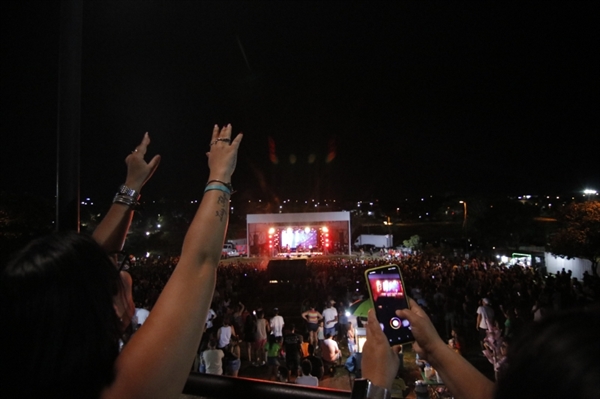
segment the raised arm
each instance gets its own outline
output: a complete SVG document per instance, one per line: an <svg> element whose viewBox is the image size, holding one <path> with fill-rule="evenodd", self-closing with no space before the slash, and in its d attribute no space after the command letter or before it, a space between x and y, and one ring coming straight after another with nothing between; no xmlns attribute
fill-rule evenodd
<svg viewBox="0 0 600 399"><path fill-rule="evenodd" d="M136 192L132 195L125 195L119 199L125 202L114 202L105 216L94 231L92 236L106 252L112 256L122 250L124 242L132 220L134 211L134 206L124 203L131 198L131 201L137 203L141 189L145 183L149 180L158 166L160 161L160 155L154 156L151 161L147 163L144 159L150 140L148 133L145 133L141 143L126 157L127 173L124 185L127 188Z"/></svg>
<svg viewBox="0 0 600 399"><path fill-rule="evenodd" d="M214 126L208 154L210 173L202 201L184 239L180 260L144 325L133 336L116 361L116 382L104 392L104 397L119 398L178 398L182 390L198 347L213 294L216 280L216 270L219 262L229 215L230 182L236 163L238 149L242 139L241 133L231 141L231 125L221 128ZM202 188L203 181L198 184Z"/></svg>

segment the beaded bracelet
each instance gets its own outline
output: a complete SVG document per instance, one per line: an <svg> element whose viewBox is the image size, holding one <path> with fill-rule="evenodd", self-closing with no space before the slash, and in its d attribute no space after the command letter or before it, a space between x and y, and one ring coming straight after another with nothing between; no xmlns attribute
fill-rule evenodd
<svg viewBox="0 0 600 399"><path fill-rule="evenodd" d="M231 195L231 192L229 188L225 186L219 185L207 185L205 188L204 193L211 190L218 190L223 192L229 195Z"/></svg>

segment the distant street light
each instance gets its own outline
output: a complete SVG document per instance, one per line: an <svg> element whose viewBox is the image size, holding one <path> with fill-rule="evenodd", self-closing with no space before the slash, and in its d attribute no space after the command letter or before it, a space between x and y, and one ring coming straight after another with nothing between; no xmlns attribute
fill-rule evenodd
<svg viewBox="0 0 600 399"><path fill-rule="evenodd" d="M459 203L463 204L464 211L463 214L463 230L466 226L467 214L467 202L465 201L459 201Z"/></svg>

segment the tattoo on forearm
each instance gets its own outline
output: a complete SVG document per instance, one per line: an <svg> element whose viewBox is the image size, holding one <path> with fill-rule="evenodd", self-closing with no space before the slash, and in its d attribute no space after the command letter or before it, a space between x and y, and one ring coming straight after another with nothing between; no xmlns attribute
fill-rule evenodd
<svg viewBox="0 0 600 399"><path fill-rule="evenodd" d="M216 211L216 216L219 217L220 221L223 221L223 219L225 215L226 212L225 209L220 209L222 210Z"/></svg>
<svg viewBox="0 0 600 399"><path fill-rule="evenodd" d="M215 212L216 216L221 220L219 221L223 221L223 219L227 213L228 200L224 193L218 197L217 202L218 204L222 206L223 207L219 210Z"/></svg>

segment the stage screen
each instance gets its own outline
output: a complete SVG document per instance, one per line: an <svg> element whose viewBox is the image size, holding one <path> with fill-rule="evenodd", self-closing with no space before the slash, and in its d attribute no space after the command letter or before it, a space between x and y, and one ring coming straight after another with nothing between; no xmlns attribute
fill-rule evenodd
<svg viewBox="0 0 600 399"><path fill-rule="evenodd" d="M284 248L288 247L291 248L296 248L300 246L307 249L313 248L317 247L317 230L313 229L297 228L296 229L290 228L291 229L281 230L281 247Z"/></svg>

